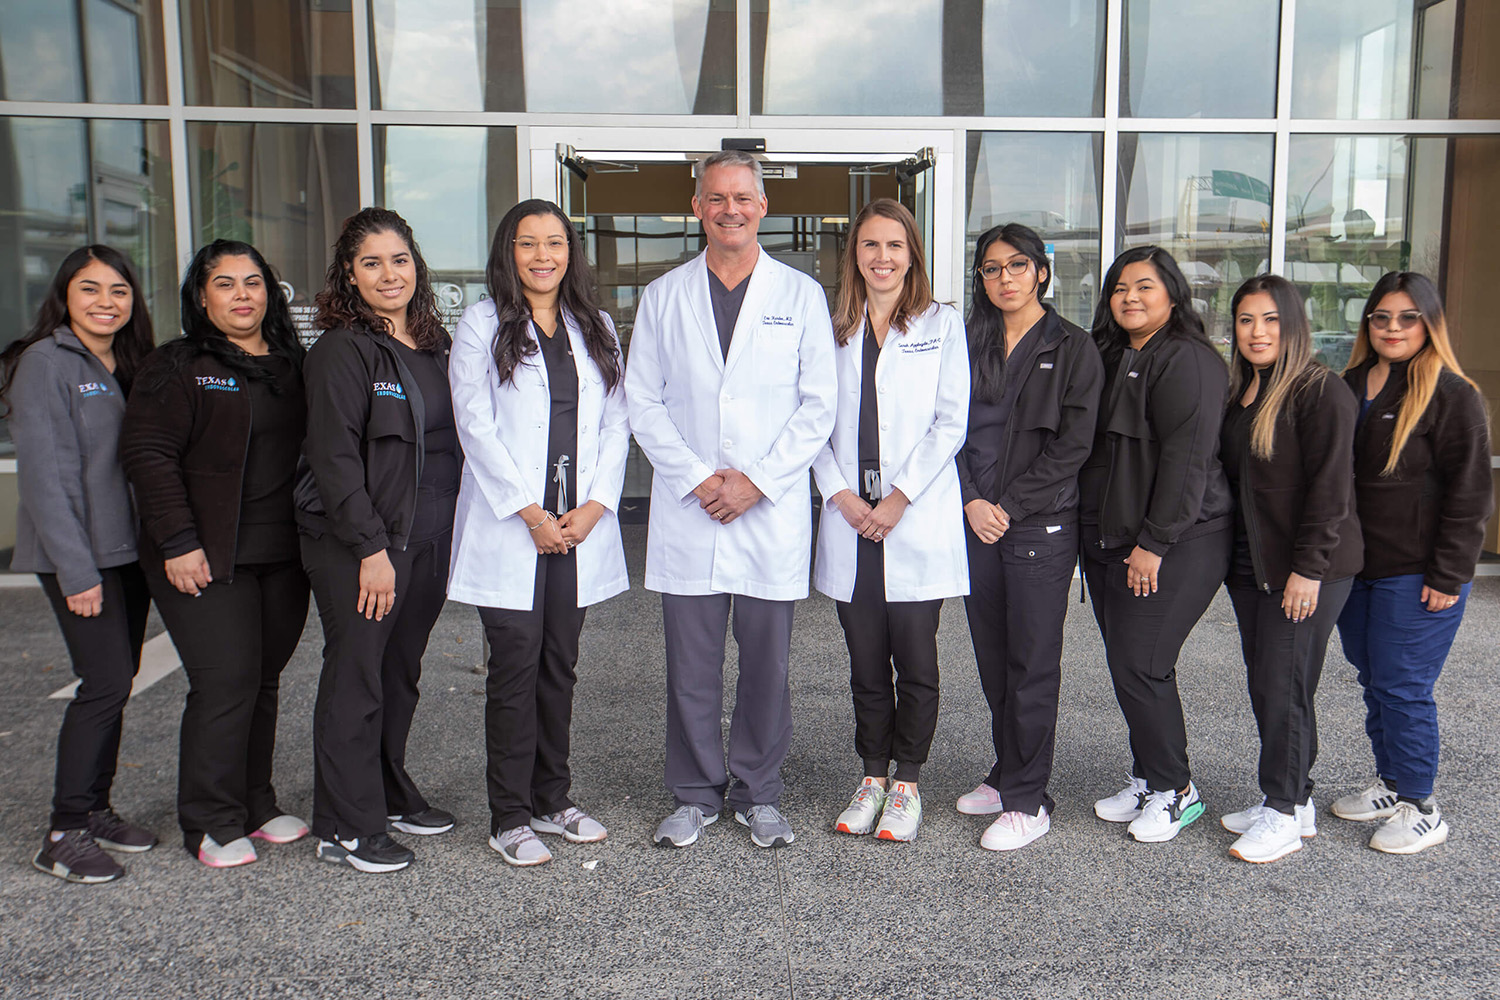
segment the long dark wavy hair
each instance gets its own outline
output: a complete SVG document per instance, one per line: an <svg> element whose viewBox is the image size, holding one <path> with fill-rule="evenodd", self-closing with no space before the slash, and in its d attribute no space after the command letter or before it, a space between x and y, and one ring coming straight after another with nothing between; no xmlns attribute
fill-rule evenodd
<svg viewBox="0 0 1500 1000"><path fill-rule="evenodd" d="M576 230L557 204L539 198L519 202L504 216L496 229L486 267L486 288L496 308L497 328L491 348L500 382L511 380L517 368L540 349L528 331L533 317L516 267L513 244L521 221L529 217L551 215L560 222L568 243L568 264L559 286L559 305L578 324L590 357L599 369L609 393L623 377L618 343L600 314L593 275Z"/></svg>
<svg viewBox="0 0 1500 1000"><path fill-rule="evenodd" d="M443 345L448 339L438 311L428 268L418 246L411 228L398 213L381 207L366 207L346 221L338 239L333 246L333 256L325 276L325 285L315 298L317 308L315 323L322 330L345 328L371 334L390 333L388 323L365 302L351 279L355 259L364 241L372 235L389 232L401 238L411 252L416 272L416 287L407 308L407 331L419 350L430 351Z"/></svg>
<svg viewBox="0 0 1500 1000"><path fill-rule="evenodd" d="M183 337L162 345L163 360L159 367L155 363L142 386L149 390L158 388L187 360L206 354L246 380L267 381L275 395L282 390L271 372L259 365L211 322L203 302L207 283L213 270L223 258L241 256L249 258L259 271L268 297L261 330L271 353L285 358L300 369L305 353L292 320L289 306L277 275L255 247L240 241L218 239L196 252L186 271L180 292Z"/></svg>
<svg viewBox="0 0 1500 1000"><path fill-rule="evenodd" d="M54 276L34 322L25 335L8 345L0 355L0 402L9 413L8 397L21 355L32 345L49 336L60 327L70 327L67 303L68 286L78 272L94 260L114 269L128 284L132 293L132 311L129 319L114 336L113 347L116 380L123 386L129 385L145 356L154 348L154 330L135 270L123 254L111 247L99 243L79 247L65 257Z"/></svg>
<svg viewBox="0 0 1500 1000"><path fill-rule="evenodd" d="M1190 285L1171 254L1159 246L1149 245L1129 249L1115 259L1106 274L1092 324L1092 334L1107 369L1112 369L1118 362L1129 342L1129 336L1115 321L1111 305L1113 289L1119 283L1123 270L1131 264L1144 261L1150 263L1168 294L1173 307L1169 319L1159 334L1185 339L1195 339L1211 346L1201 317L1193 306Z"/></svg>
<svg viewBox="0 0 1500 1000"><path fill-rule="evenodd" d="M1039 304L1052 280L1051 267L1042 239L1035 231L1019 223L1009 223L988 229L978 239L973 259L972 302L966 323L972 367L973 397L994 404L1001 398L1005 348L1005 331L1002 311L990 301L980 269L990 247L997 242L1005 242L1032 262L1039 277L1035 292Z"/></svg>

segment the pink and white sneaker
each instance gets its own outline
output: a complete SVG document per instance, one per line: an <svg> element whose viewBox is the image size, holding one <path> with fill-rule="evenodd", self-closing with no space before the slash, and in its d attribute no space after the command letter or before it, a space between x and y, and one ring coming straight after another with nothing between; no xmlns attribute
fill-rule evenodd
<svg viewBox="0 0 1500 1000"><path fill-rule="evenodd" d="M282 814L271 819L249 835L250 839L256 839L275 844L285 844L294 842L308 835L310 829L305 822L297 817L286 814Z"/></svg>
<svg viewBox="0 0 1500 1000"><path fill-rule="evenodd" d="M242 866L255 862L258 857L249 839L245 837L238 838L224 845L219 844L210 836L204 833L197 856L199 861L211 868L226 868Z"/></svg>
<svg viewBox="0 0 1500 1000"><path fill-rule="evenodd" d="M986 783L981 783L973 790L959 797L956 804L957 812L966 815L985 815L1003 812L1003 806L1000 792Z"/></svg>
<svg viewBox="0 0 1500 1000"><path fill-rule="evenodd" d="M992 851L1010 851L1026 846L1050 831L1050 817L1045 806L1040 806L1036 814L1032 815L1018 811L1003 812L990 826L981 837L980 847Z"/></svg>

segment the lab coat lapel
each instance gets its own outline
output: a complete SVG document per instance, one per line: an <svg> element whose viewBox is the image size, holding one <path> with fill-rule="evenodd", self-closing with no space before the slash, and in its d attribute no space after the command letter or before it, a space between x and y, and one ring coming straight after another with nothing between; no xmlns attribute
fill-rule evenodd
<svg viewBox="0 0 1500 1000"><path fill-rule="evenodd" d="M697 329L703 337L705 346L721 373L724 369L724 356L719 344L710 295L706 250L690 263L691 270L687 278L689 293L687 297Z"/></svg>
<svg viewBox="0 0 1500 1000"><path fill-rule="evenodd" d="M756 266L748 279L749 284L738 315L728 354L724 361L726 375L752 347L751 338L761 335L760 322L763 312L762 305L771 292L775 279L771 268L766 266L769 256L762 246L758 253Z"/></svg>

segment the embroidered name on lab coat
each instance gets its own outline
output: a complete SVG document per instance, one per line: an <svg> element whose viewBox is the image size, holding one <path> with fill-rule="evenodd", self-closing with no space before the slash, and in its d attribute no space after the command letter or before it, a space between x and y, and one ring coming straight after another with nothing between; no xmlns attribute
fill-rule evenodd
<svg viewBox="0 0 1500 1000"><path fill-rule="evenodd" d="M762 317L762 325L768 326L787 327L792 327L796 325L794 317L790 316L779 316L767 314Z"/></svg>
<svg viewBox="0 0 1500 1000"><path fill-rule="evenodd" d="M943 342L941 336L936 336L917 341L909 341L904 338L898 342L899 349L905 354L917 354L940 350Z"/></svg>

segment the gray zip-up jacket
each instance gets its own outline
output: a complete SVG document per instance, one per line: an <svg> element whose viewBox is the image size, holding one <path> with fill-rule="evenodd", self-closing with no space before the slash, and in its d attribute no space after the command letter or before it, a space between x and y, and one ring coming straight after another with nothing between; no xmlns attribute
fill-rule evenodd
<svg viewBox="0 0 1500 1000"><path fill-rule="evenodd" d="M126 398L115 378L67 327L30 346L21 356L9 395L11 432L15 444L20 498L12 570L56 574L61 592L71 597L103 582L99 570L136 561L137 524L126 479L117 454Z"/></svg>

